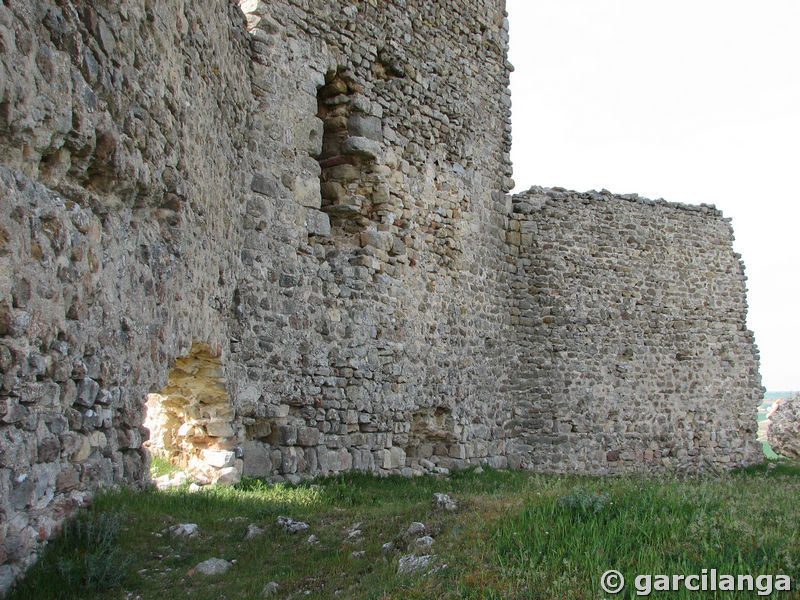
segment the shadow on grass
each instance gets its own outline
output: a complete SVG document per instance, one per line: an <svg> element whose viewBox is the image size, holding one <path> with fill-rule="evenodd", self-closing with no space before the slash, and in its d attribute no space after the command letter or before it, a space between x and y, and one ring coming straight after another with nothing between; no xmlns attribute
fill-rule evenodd
<svg viewBox="0 0 800 600"><path fill-rule="evenodd" d="M100 556L91 534L78 545L68 534L54 541L9 599L115 599L189 597L199 600L222 598L260 598L266 581L280 581L283 591L311 590L310 598L326 598L339 589L341 598L504 598L511 589L518 598L550 597L596 598L596 581L585 579L613 567L686 570L711 566L782 569L800 577L793 561L800 553L793 527L799 517L795 500L800 489L800 462L770 461L717 478L643 477L584 477L472 468L446 477L427 476L412 479L353 473L290 485L246 479L236 486L137 492L127 489L99 494L83 517L120 524L114 544ZM381 551L383 543L397 539L412 521L422 521L439 532L435 550L451 567L415 583L396 574L399 555ZM229 574L212 577L193 575L193 567L212 556L236 562ZM463 502L455 514L433 510L431 503L434 492L449 493ZM290 536L275 523L279 514L310 523L309 531ZM172 538L165 530L178 523L197 523L200 538ZM364 534L356 544L346 537L355 522L363 522ZM252 523L265 531L255 540L247 540L245 534ZM548 596L527 595L522 590L553 590ZM353 550L365 550L367 559L351 557ZM85 573L63 567L85 564ZM319 539L317 545L307 543L311 532Z"/></svg>
<svg viewBox="0 0 800 600"><path fill-rule="evenodd" d="M763 463L733 470L731 474L754 475L760 474L770 477L788 476L793 477L800 477L800 461L781 458L768 459Z"/></svg>
<svg viewBox="0 0 800 600"><path fill-rule="evenodd" d="M114 534L115 546L96 553L99 542L90 536L76 544L74 536L62 535L48 545L42 557L8 598L12 600L126 597L120 586L156 594L148 597L163 597L151 581L153 573L172 573L172 579L187 573L199 562L211 556L237 560L237 570L267 571L272 567L288 578L307 567L296 560L287 567L281 544L287 544L286 553L296 552L296 544L305 540L303 536L285 537L275 524L278 515L311 522L313 528L336 527L338 532L346 520L371 516L387 522L413 514L422 519L430 514L433 493L501 493L519 488L528 475L487 469L479 475L470 470L457 473L446 479L431 476L410 479L399 476L381 477L359 473L322 478L297 484L270 484L262 480L246 478L234 487L205 487L192 493L187 486L166 491L125 489L97 494L89 510L79 518L88 523L101 523L116 515L126 515ZM201 533L200 542L170 538L165 529L177 523L196 523ZM257 524L273 535L256 549L243 542L249 524ZM316 551L308 548L303 560L311 561ZM261 590L251 590L238 597L249 597Z"/></svg>

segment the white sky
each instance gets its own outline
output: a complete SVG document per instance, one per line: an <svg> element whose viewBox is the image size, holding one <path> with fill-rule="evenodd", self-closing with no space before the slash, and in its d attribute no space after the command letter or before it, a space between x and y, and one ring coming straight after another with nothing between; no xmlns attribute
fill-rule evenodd
<svg viewBox="0 0 800 600"><path fill-rule="evenodd" d="M513 138L512 155L518 192L533 185L560 186L575 190L603 189L677 202L714 204L733 220L736 251L742 253L748 278L749 324L760 350L763 384L771 391L800 390L800 183L800 0L508 0L510 40Z"/></svg>

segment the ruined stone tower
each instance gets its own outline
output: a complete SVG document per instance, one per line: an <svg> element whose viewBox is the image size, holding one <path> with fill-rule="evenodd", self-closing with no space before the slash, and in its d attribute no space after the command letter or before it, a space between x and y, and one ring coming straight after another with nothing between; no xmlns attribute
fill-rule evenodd
<svg viewBox="0 0 800 600"><path fill-rule="evenodd" d="M100 486L147 480L147 438L204 481L233 482L243 475L287 479L352 470L409 475L482 463L503 467L598 473L643 470L728 468L758 460L755 411L761 392L756 349L747 327L743 266L731 248L731 225L711 206L692 207L607 194L538 189L511 198L509 70L503 0L454 1L380 0L169 1L10 0L0 5L0 582L7 587L65 516Z"/></svg>

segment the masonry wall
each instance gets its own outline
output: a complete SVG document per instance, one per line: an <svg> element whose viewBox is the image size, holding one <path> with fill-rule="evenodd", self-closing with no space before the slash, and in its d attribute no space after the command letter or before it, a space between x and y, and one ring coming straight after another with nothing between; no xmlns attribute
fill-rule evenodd
<svg viewBox="0 0 800 600"><path fill-rule="evenodd" d="M503 2L245 0L95 3L14 0L0 4L0 590L5 590L70 514L102 486L145 483L149 475L145 402L155 406L153 439L203 481L236 482L243 474L280 481L353 470L410 475L487 463L494 466L609 472L652 467L702 469L706 460L726 467L751 461L758 383L756 352L744 327L744 287L740 263L730 249L730 227L716 212L540 192L512 202L507 44Z"/></svg>
<svg viewBox="0 0 800 600"><path fill-rule="evenodd" d="M200 2L144 3L131 0L117 5L12 1L0 6L0 193L0 356L3 375L0 402L0 582L5 590L67 516L100 486L147 481L144 410L147 393L172 393L191 364L213 364L213 386L225 385L231 411L215 391L214 415L230 414L230 423L194 415L181 432L215 465L209 477L234 481L244 473L282 479L355 469L409 474L485 461L504 467L510 407L502 400L507 379L500 341L510 322L504 283L504 229L510 171L506 49L507 29L499 1L450 10L424 3L277 3L242 3Z"/></svg>
<svg viewBox="0 0 800 600"><path fill-rule="evenodd" d="M0 357L0 591L31 561L38 545L54 535L63 518L89 499L94 489L114 483L141 483L147 479L148 458L141 445L148 433L142 427L145 394L163 388L175 358L189 352L195 339L204 342L227 363L242 223L247 119L251 106L249 45L243 17L235 6L213 2L50 3L24 1L0 5Z"/></svg>
<svg viewBox="0 0 800 600"><path fill-rule="evenodd" d="M504 466L506 429L511 414L503 396L507 380L504 339L508 326L504 224L510 205L503 191L510 187L507 37L502 2L449 4L421 2L357 3L243 3L254 40L254 91L260 103L251 116L254 127L268 134L254 142L255 173L250 183L242 258L245 270L239 284L241 342L234 345L236 397L242 417L244 474L293 478L300 475L354 469L412 474L485 460Z"/></svg>
<svg viewBox="0 0 800 600"><path fill-rule="evenodd" d="M731 248L732 232L728 219L710 205L690 206L594 192L583 194L556 189L535 188L514 198L514 216L509 237L520 246L515 284L521 370L514 405L520 421L520 451L527 468L561 471L607 473L634 470L713 471L762 460L756 437L756 409L763 395L752 333L745 328L745 279L740 258Z"/></svg>

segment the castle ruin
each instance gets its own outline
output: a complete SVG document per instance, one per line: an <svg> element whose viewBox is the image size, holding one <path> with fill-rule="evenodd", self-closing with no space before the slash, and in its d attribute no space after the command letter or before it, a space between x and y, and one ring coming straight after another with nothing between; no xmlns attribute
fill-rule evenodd
<svg viewBox="0 0 800 600"><path fill-rule="evenodd" d="M745 279L728 220L711 206L686 206L629 196L539 188L511 197L509 66L504 1L340 0L119 0L7 0L0 4L0 572L0 590L8 587L71 512L101 487L148 480L147 440L204 482L235 482L243 475L285 480L353 470L412 475L474 465L599 474L675 470L694 472L725 469L760 461L755 412L762 394L754 338L746 327Z"/></svg>

